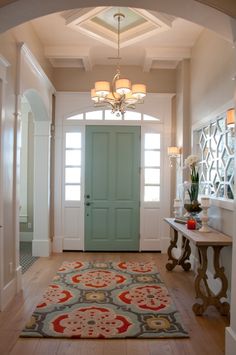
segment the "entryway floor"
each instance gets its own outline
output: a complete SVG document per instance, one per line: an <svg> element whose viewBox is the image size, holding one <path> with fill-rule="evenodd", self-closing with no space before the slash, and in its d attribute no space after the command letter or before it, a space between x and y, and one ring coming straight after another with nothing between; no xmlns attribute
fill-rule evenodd
<svg viewBox="0 0 236 355"><path fill-rule="evenodd" d="M25 273L30 267L38 258L39 257L33 257L32 254L32 243L30 242L20 242L20 264L22 268L22 273Z"/></svg>

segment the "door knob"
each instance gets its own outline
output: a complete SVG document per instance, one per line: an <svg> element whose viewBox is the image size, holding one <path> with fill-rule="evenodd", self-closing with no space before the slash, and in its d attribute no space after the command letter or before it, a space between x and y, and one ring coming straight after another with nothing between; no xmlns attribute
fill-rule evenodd
<svg viewBox="0 0 236 355"><path fill-rule="evenodd" d="M90 206L90 203L88 202L87 201L86 206Z"/></svg>

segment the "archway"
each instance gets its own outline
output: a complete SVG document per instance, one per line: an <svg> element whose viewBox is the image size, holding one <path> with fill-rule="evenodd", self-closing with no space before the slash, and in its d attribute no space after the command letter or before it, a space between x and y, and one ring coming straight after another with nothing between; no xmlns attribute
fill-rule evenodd
<svg viewBox="0 0 236 355"><path fill-rule="evenodd" d="M234 43L236 39L236 20L222 12L219 11L214 8L199 2L192 0L155 0L157 1L147 0L144 5L143 1L128 0L103 0L98 2L97 0L88 0L85 5L84 0L59 0L51 2L44 0L40 0L40 6L35 6L35 3L30 0L18 0L1 8L0 17L0 32L3 32L22 23L33 19L42 16L56 12L77 8L104 6L124 6L138 8L142 8L165 13L191 21L207 28L215 32L229 41Z"/></svg>
<svg viewBox="0 0 236 355"><path fill-rule="evenodd" d="M147 0L145 6L148 9L165 12L173 15L186 18L186 19L202 25L214 31L229 41L234 42L236 38L236 21L229 17L217 11L202 4L197 3L192 0L177 0L174 2L170 0L158 0L154 2L151 0ZM29 0L24 2L24 8L22 5L22 1L18 0L7 6L1 10L0 19L0 30L4 31L14 26L39 16L41 16L58 11L60 11L77 7L85 7L83 0L60 0L52 2L45 0L40 1L40 7L35 6L35 3ZM119 0L113 1L99 1L99 5L112 5L138 7L143 7L143 2L131 0L126 1ZM88 0L85 6L98 6L98 1L94 0ZM235 322L233 324L234 328L236 327ZM235 276L234 278L234 285L235 283Z"/></svg>
<svg viewBox="0 0 236 355"><path fill-rule="evenodd" d="M49 204L50 188L49 184L50 178L50 128L51 122L43 102L39 94L36 90L31 89L24 92L24 94L31 108L33 114L34 128L34 146L33 161L38 163L33 164L33 237L32 252L33 256L50 256L51 245L49 237L49 229L50 225L49 216Z"/></svg>

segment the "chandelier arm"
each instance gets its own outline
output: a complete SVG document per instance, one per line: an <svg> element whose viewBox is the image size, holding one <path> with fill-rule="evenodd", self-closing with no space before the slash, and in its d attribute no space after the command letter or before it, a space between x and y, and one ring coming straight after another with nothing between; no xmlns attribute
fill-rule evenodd
<svg viewBox="0 0 236 355"><path fill-rule="evenodd" d="M95 89L91 89L91 96L94 101L98 101L96 103L102 106L109 105L112 109L112 113L116 113L117 116L120 115L124 116L127 108L135 109L135 104L144 102L142 95L145 96L146 92L146 87L142 88L146 85L139 84L133 85L135 88L133 94L130 89L131 84L128 79L121 79L121 73L119 64L121 59L120 54L120 42L121 26L121 22L126 16L120 12L117 13L115 13L113 17L117 20L117 68L116 73L113 78L111 84L105 81L97 82L95 84ZM107 84L107 83L109 84L109 89ZM101 99L99 98L101 93Z"/></svg>
<svg viewBox="0 0 236 355"><path fill-rule="evenodd" d="M117 69L117 73L114 75L111 86L111 91L112 95L116 101L116 99L117 99L115 95L115 85L116 79L117 81L120 77L120 71L118 67Z"/></svg>

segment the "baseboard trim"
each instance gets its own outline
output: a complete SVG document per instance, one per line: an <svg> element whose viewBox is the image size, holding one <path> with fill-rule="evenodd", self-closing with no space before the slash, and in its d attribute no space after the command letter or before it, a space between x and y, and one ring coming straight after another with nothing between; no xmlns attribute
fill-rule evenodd
<svg viewBox="0 0 236 355"><path fill-rule="evenodd" d="M226 327L225 336L225 355L235 355L236 343L236 332L230 327Z"/></svg>
<svg viewBox="0 0 236 355"><path fill-rule="evenodd" d="M32 243L32 254L33 256L42 257L46 257L50 256L51 252L51 240L33 240Z"/></svg>
<svg viewBox="0 0 236 355"><path fill-rule="evenodd" d="M75 250L79 251L83 250L83 248L81 240L82 239L72 238L65 237L64 239L63 237L63 250Z"/></svg>
<svg viewBox="0 0 236 355"><path fill-rule="evenodd" d="M160 251L161 249L160 240L156 240L152 239L150 240L140 240L140 251Z"/></svg>
<svg viewBox="0 0 236 355"><path fill-rule="evenodd" d="M52 248L54 253L62 253L63 249L63 237L61 236L55 236L53 239Z"/></svg>

